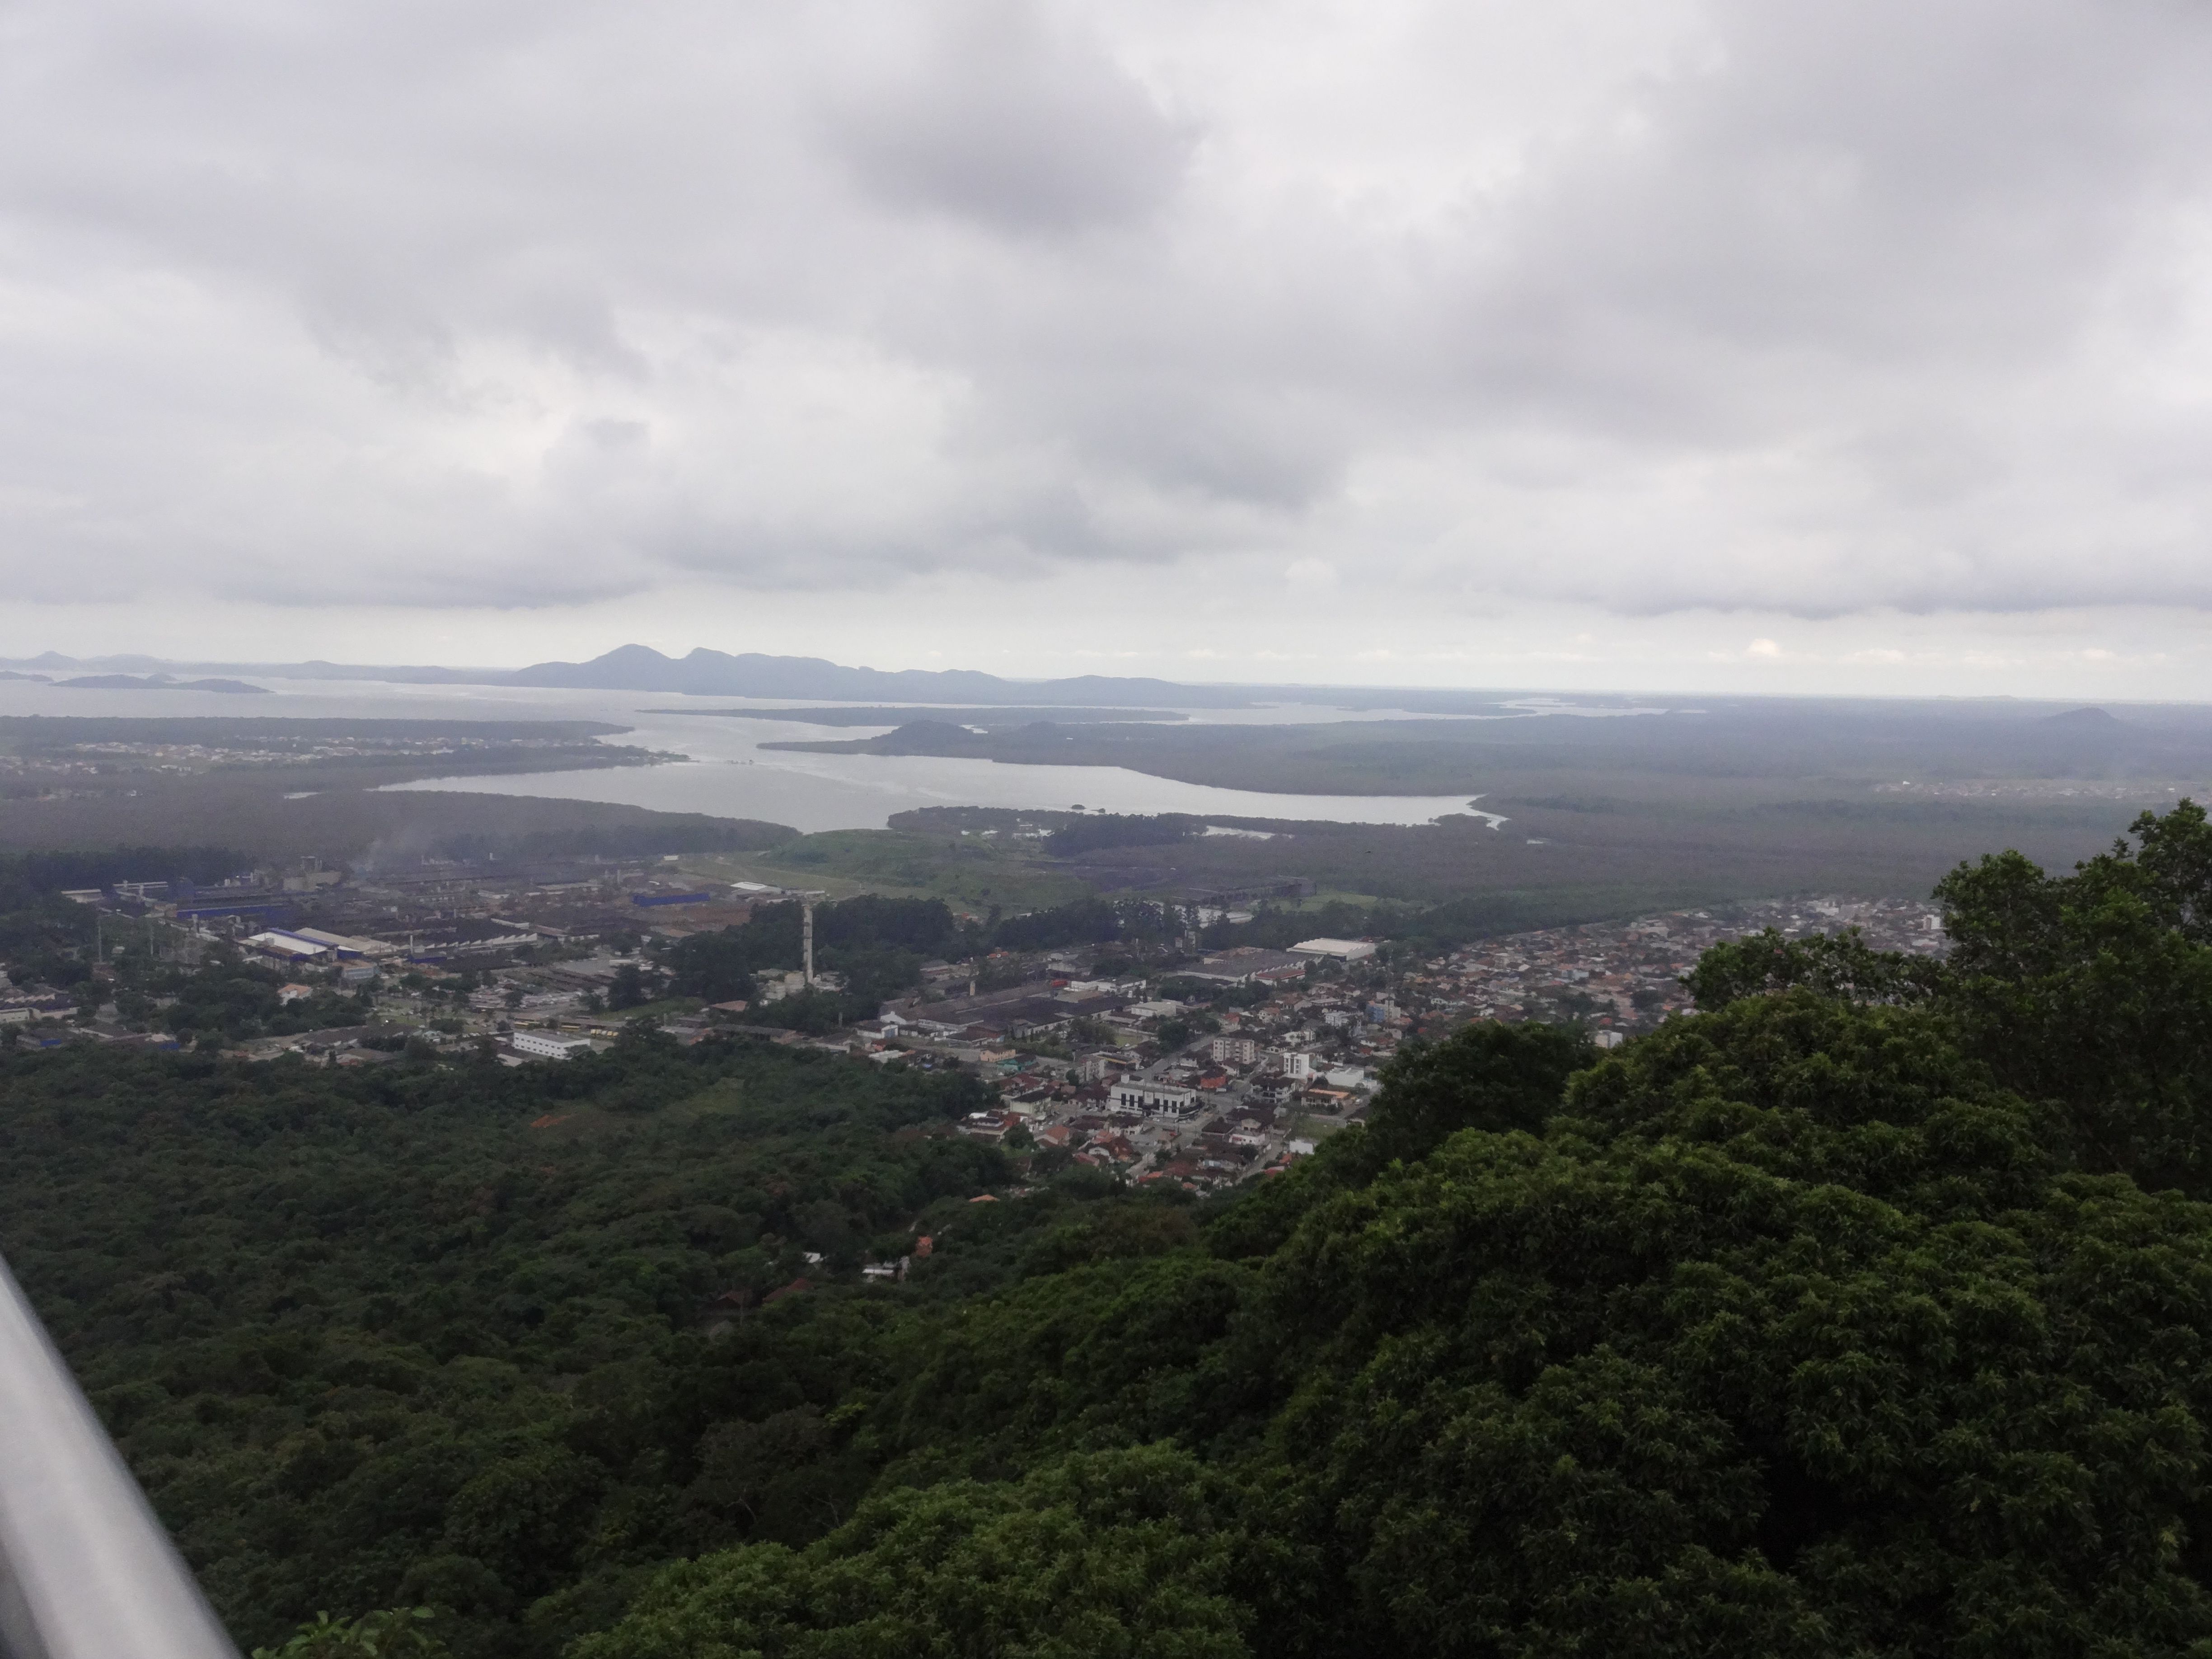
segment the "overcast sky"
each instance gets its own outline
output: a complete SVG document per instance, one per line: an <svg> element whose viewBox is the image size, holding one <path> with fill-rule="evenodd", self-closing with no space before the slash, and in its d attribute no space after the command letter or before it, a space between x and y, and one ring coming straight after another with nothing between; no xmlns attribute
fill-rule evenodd
<svg viewBox="0 0 2212 1659"><path fill-rule="evenodd" d="M489 663L591 654L620 643L801 652L878 665L1422 684L2212 696L2212 9L2198 0L1164 0L1073 6L1011 0L0 0L0 648Z"/></svg>

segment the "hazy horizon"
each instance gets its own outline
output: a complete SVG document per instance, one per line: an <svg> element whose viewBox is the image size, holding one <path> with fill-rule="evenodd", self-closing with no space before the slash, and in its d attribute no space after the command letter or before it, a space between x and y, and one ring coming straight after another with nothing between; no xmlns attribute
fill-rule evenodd
<svg viewBox="0 0 2212 1659"><path fill-rule="evenodd" d="M2029 693L1995 690L1938 691L1637 685L1601 686L1584 684L1430 683L1372 678L1327 681L1274 678L1225 678L1195 673L1145 675L1085 669L1064 674L997 672L995 677L1013 684L1046 684L1089 675L1109 679L1158 680L1194 690L1309 690L1322 694L1408 692L1428 696L1447 693L1505 698L1591 696L1632 700L1641 697L1745 699L1866 700L1898 702L1988 701L2045 703L2195 707L2212 705L2212 697L2130 696L2078 696L2048 690ZM324 657L289 659L176 656L148 652L41 653L0 656L0 668L21 669L44 663L66 673L70 666L142 673L156 668L248 672L281 680L287 667L356 668L392 672L422 671L506 676L550 662L587 662L623 647L612 647L587 659L542 659L535 662L386 661L338 662ZM687 691L641 688L606 688L635 696L684 696L736 702L839 703L852 698L757 696L729 691ZM960 663L858 663L778 652L753 653L782 661L822 662L865 672L958 672L970 667ZM660 653L674 661L691 653L678 651Z"/></svg>

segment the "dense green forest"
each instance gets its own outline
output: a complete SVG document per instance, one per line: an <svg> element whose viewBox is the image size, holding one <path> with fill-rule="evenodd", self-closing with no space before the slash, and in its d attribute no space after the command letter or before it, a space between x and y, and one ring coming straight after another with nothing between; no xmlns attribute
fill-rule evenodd
<svg viewBox="0 0 2212 1659"><path fill-rule="evenodd" d="M1960 868L1942 886L1954 948L1939 969L1838 941L1747 940L1710 952L1692 978L1701 1012L1600 1057L1571 1030L1478 1025L1397 1060L1368 1121L1256 1189L1202 1206L1081 1175L1042 1181L944 1127L978 1098L973 1084L739 1042L680 1048L643 1030L597 1059L512 1072L488 1064L343 1072L76 1051L0 1060L0 1241L222 1613L249 1644L332 1613L295 1651L369 1651L341 1627L362 1614L468 1659L991 1655L2204 1655L2212 1636L2212 825L2186 804L2064 877L2007 854ZM861 1261L902 1257L903 1282L857 1283Z"/></svg>

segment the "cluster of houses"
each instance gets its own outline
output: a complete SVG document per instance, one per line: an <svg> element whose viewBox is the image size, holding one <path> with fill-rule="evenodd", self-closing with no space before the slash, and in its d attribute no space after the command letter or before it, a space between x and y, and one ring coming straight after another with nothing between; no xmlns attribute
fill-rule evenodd
<svg viewBox="0 0 2212 1659"><path fill-rule="evenodd" d="M1284 950L1239 947L1139 977L1097 970L1101 960L1085 951L927 968L922 993L883 1006L874 1018L818 1038L744 1024L793 984L764 981L748 1002L720 1004L670 1021L665 1029L686 1043L732 1026L882 1062L961 1067L996 1084L1001 1104L961 1126L970 1135L1018 1142L1134 1175L1204 1188L1274 1168L1364 1109L1378 1072L1412 1034L1438 1036L1474 1020L1577 1020L1608 1047L1690 1006L1681 979L1710 945L1769 927L1789 938L1857 927L1874 947L1934 956L1946 947L1940 912L1923 902L1814 897L1739 906L1723 915L1694 909L1489 939L1416 964L1386 958L1376 939L1312 939ZM617 976L653 968L639 954L576 955L505 967L473 991L400 992L474 1018L421 1034L433 1041L473 1042L495 1033L509 1063L554 1061L580 1056L618 1035L623 1016L605 1006ZM246 951L310 981L359 987L401 972L437 981L448 973L389 936L269 921L232 935ZM751 901L760 894L713 896L648 878L613 897L649 912L673 915ZM13 987L0 975L0 1024L31 1025L74 1012L74 999L46 987ZM306 1048L333 1061L382 1059L384 1048L349 1030L266 1041L255 1052ZM123 885L87 901L147 904L160 896ZM1019 982L981 989L988 969ZM305 981L283 994L312 995Z"/></svg>
<svg viewBox="0 0 2212 1659"><path fill-rule="evenodd" d="M1139 1000L1140 986L1069 979L1038 991L891 1009L859 1031L854 1045L878 1060L923 1053L976 1066L1000 1084L1001 1104L970 1116L962 1132L1115 1169L1140 1182L1167 1180L1201 1191L1282 1168L1324 1134L1363 1114L1381 1069L1413 1034L1439 1037L1474 1020L1574 1020L1603 1048L1691 1007L1682 980L1709 946L1770 927L1788 939L1857 928L1872 947L1935 956L1946 946L1939 911L1920 902L1818 897L1744 905L1722 915L1695 910L1495 938L1420 963L1383 963L1371 940L1313 941L1291 951L1233 951L1173 970L1170 979L1248 988L1246 997L1212 1000Z"/></svg>
<svg viewBox="0 0 2212 1659"><path fill-rule="evenodd" d="M1358 1117L1374 1086L1373 1067L1393 1051L1410 1021L1326 965L1364 963L1376 954L1376 941L1322 939L1283 951L1243 948L1176 969L1169 978L1213 987L1256 987L1267 994L1248 1006L1136 994L1143 987L1072 981L1051 992L1061 1008L1035 1006L1041 998L1008 999L1006 1014L986 1024L966 1006L916 1019L894 1010L864 1030L884 1059L899 1051L969 1054L1000 1084L1001 1105L970 1115L961 1132L1118 1171L1141 1184L1165 1181L1201 1192L1264 1174L1312 1151L1318 1136ZM1087 1035L1097 1041L1049 1055L1022 1051L1014 1035L1018 1020L1030 1034Z"/></svg>
<svg viewBox="0 0 2212 1659"><path fill-rule="evenodd" d="M1470 945L1404 976L1402 995L1447 1024L1481 1020L1577 1019L1589 1027L1601 1048L1613 1046L1692 1006L1681 981L1706 948L1771 928L1788 939L1856 928L1872 948L1933 957L1947 945L1940 908L1921 901L1856 899L1826 896L1732 906L1724 916L1698 909L1510 935Z"/></svg>

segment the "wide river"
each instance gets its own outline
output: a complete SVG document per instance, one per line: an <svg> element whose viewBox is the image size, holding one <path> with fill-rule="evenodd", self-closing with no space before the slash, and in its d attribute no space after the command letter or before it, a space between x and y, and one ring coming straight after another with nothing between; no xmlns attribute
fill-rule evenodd
<svg viewBox="0 0 2212 1659"><path fill-rule="evenodd" d="M500 686L396 684L376 682L289 680L253 676L271 695L69 689L26 681L0 681L0 714L595 720L633 728L611 742L684 755L685 761L653 766L431 780L393 787L579 799L782 823L805 831L881 828L894 812L928 805L969 805L1032 810L1084 806L1093 810L1413 824L1460 812L1497 820L1465 796L1358 796L1270 793L1193 785L1117 768L1028 766L974 759L762 751L762 742L861 738L887 728L825 727L789 721L650 712L688 702L704 709L776 706L757 700ZM1196 720L1237 723L1315 723L1392 717L1389 710L1356 714L1318 706L1274 705L1249 710L1183 710ZM1528 706L1525 713L1612 714L1622 711Z"/></svg>

